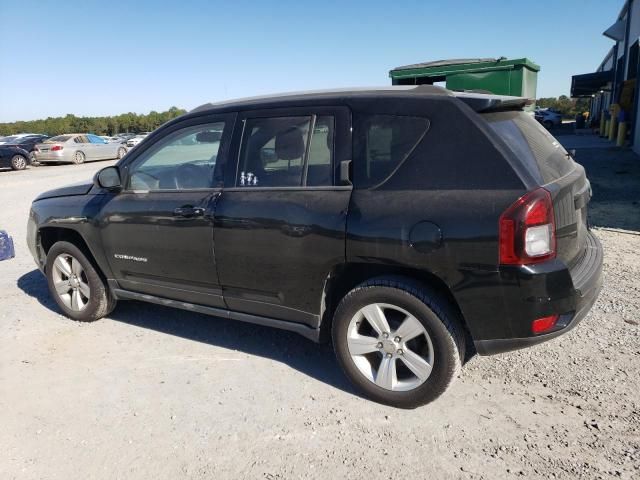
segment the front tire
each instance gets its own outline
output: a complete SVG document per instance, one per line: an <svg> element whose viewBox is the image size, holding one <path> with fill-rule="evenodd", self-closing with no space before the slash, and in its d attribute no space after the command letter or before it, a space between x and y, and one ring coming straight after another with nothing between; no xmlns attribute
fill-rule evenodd
<svg viewBox="0 0 640 480"><path fill-rule="evenodd" d="M27 168L28 162L26 158L23 155L17 154L11 158L11 168L14 170L23 170Z"/></svg>
<svg viewBox="0 0 640 480"><path fill-rule="evenodd" d="M31 152L29 156L30 158L30 162L31 166L35 167L40 166L40 164L37 160L35 153Z"/></svg>
<svg viewBox="0 0 640 480"><path fill-rule="evenodd" d="M400 408L415 408L433 401L442 394L459 374L465 353L465 335L458 315L449 303L428 287L400 277L380 277L361 284L349 292L341 301L335 313L332 328L333 345L339 362L348 378L368 397L378 402Z"/></svg>
<svg viewBox="0 0 640 480"><path fill-rule="evenodd" d="M106 285L93 265L79 248L70 242L59 241L52 246L47 254L46 267L46 275L50 292L65 315L74 320L86 322L94 321L110 313L115 307L116 302L110 294Z"/></svg>

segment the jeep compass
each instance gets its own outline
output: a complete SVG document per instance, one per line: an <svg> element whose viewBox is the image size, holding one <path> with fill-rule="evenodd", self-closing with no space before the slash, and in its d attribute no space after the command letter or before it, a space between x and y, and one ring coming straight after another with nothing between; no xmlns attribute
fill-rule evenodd
<svg viewBox="0 0 640 480"><path fill-rule="evenodd" d="M296 332L316 342L331 341L346 376L370 399L409 409L430 402L443 393L459 373L462 363L473 354L488 355L539 344L571 330L586 315L601 289L602 247L587 225L587 208L592 192L583 168L525 109L527 99L447 90L433 85L288 94L203 105L154 131L115 165L100 170L92 182L44 192L33 202L28 225L28 245L60 309L73 320L92 321L108 315L119 301L133 299Z"/></svg>

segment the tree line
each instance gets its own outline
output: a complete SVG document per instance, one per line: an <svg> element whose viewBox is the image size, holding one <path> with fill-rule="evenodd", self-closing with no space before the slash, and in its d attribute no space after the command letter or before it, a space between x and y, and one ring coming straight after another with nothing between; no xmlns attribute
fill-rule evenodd
<svg viewBox="0 0 640 480"><path fill-rule="evenodd" d="M152 131L164 123L186 112L185 110L172 106L169 110L162 112L152 111L148 114L125 113L116 116L98 117L78 117L72 114L68 114L63 117L50 117L40 120L0 123L0 136L4 136L23 132L34 133L43 133L51 136L66 133L93 133L99 135L114 135L118 133ZM572 99L562 94L559 98L551 97L541 98L536 101L536 106L543 108L553 108L568 117L574 117L578 112L582 113L589 110L589 98Z"/></svg>
<svg viewBox="0 0 640 480"><path fill-rule="evenodd" d="M572 99L565 95L562 95L556 98L554 97L547 97L536 100L536 106L542 108L552 108L563 114L563 116L574 118L577 113L583 113L589 111L590 107L590 98L578 98Z"/></svg>
<svg viewBox="0 0 640 480"><path fill-rule="evenodd" d="M186 112L185 110L172 106L169 110L162 112L152 111L148 114L125 113L116 116L98 117L78 117L72 114L68 114L63 117L50 117L40 120L10 122L12 123L0 123L0 136L22 133L40 133L52 136L67 133L89 133L112 136L118 133L130 132L135 133L146 131L152 131L164 123Z"/></svg>

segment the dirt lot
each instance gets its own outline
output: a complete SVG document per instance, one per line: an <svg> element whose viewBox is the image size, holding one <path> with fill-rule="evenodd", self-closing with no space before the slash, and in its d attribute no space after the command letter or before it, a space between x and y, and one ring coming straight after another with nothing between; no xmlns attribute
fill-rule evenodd
<svg viewBox="0 0 640 480"><path fill-rule="evenodd" d="M9 230L16 240L17 258L0 263L0 479L139 478L406 478L640 478L640 245L640 158L603 149L577 152L586 165L594 187L593 222L605 249L605 287L593 310L580 327L557 340L523 351L471 360L449 392L434 404L412 411L395 410L358 397L341 374L329 346L319 346L293 334L135 302L122 302L109 318L92 324L77 324L62 317L48 296L44 279L36 269L24 242L29 201L43 190L90 177L105 162L80 166L47 166L20 172L0 172L0 227Z"/></svg>

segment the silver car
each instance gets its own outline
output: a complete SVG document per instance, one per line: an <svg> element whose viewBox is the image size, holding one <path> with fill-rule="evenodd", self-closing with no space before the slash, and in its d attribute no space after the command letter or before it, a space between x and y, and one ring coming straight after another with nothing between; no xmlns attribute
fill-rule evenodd
<svg viewBox="0 0 640 480"><path fill-rule="evenodd" d="M39 163L54 162L63 162L81 164L87 161L115 159L120 159L126 154L127 150L124 146L118 143L110 143L95 135L89 134L66 134L53 137L40 144L36 145L34 153L34 160Z"/></svg>

